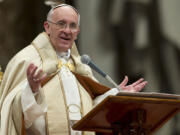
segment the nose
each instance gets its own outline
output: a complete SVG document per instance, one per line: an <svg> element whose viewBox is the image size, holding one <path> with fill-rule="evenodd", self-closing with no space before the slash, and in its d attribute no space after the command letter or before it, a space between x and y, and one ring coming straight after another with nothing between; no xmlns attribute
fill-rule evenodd
<svg viewBox="0 0 180 135"><path fill-rule="evenodd" d="M64 32L70 34L68 33L72 33L72 32L69 26L67 25L63 30Z"/></svg>

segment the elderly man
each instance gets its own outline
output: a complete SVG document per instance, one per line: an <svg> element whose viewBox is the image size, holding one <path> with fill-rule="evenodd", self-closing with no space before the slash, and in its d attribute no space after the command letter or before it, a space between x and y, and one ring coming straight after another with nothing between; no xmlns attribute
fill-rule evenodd
<svg viewBox="0 0 180 135"><path fill-rule="evenodd" d="M44 23L45 32L41 33L33 40L31 44L22 50L15 56L12 59L9 63L6 69L1 86L0 95L0 103L1 117L0 121L1 123L0 134L5 135L19 135L23 134L32 135L82 135L83 133L79 131L74 131L71 127L74 122L82 118L87 112L91 110L94 104L92 95L85 88L83 84L77 79L76 74L86 77L91 81L98 84L92 73L90 68L88 66L81 63L79 54L74 43L80 31L79 26L80 16L78 12L73 6L62 4L51 9L47 15L47 19ZM122 83L118 86L122 89L134 92L139 91L148 83L142 79L141 79L134 83L126 86L128 79L127 76ZM117 94L118 90L114 88L105 93ZM95 134L93 132L84 132L85 135ZM99 100L97 96L95 100Z"/></svg>

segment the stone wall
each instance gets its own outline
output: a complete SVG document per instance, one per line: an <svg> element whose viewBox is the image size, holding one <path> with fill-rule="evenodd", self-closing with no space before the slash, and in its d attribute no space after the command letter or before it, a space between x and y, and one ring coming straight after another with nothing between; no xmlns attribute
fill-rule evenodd
<svg viewBox="0 0 180 135"><path fill-rule="evenodd" d="M6 65L13 55L17 53L18 51L26 46L31 43L32 39L40 32L43 31L43 21L45 18L48 8L48 7L44 5L44 1L42 0L12 0L6 0L2 2L0 2L0 19L1 17L0 26L0 65L1 63L3 70L6 66Z"/></svg>

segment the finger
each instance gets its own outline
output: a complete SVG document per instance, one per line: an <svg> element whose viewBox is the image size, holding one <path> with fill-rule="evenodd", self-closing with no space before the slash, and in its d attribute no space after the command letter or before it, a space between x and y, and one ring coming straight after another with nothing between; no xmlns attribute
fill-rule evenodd
<svg viewBox="0 0 180 135"><path fill-rule="evenodd" d="M147 83L147 81L143 81L143 82L139 84L139 86L144 87Z"/></svg>
<svg viewBox="0 0 180 135"><path fill-rule="evenodd" d="M33 76L37 69L37 67L32 64L32 65L29 66L27 73L27 78L30 82L31 81L33 80Z"/></svg>
<svg viewBox="0 0 180 135"><path fill-rule="evenodd" d="M128 77L126 75L124 79L119 86L122 87L124 87L128 82Z"/></svg>
<svg viewBox="0 0 180 135"><path fill-rule="evenodd" d="M33 76L37 69L37 68L38 67L33 64L31 64L28 68L28 74L29 76Z"/></svg>
<svg viewBox="0 0 180 135"><path fill-rule="evenodd" d="M33 67L34 67L34 64L32 63L28 66L27 71L27 76L29 76Z"/></svg>
<svg viewBox="0 0 180 135"><path fill-rule="evenodd" d="M31 71L30 76L30 77L34 78L35 74L36 71L38 67L36 66L34 66Z"/></svg>
<svg viewBox="0 0 180 135"><path fill-rule="evenodd" d="M142 78L138 80L132 84L130 85L135 86L141 83L144 79Z"/></svg>
<svg viewBox="0 0 180 135"><path fill-rule="evenodd" d="M33 81L37 83L42 83L40 82L44 81L44 79L46 79L47 74L46 73L44 74L43 75L41 70L40 72L37 73L39 73L38 77L34 78L33 77Z"/></svg>
<svg viewBox="0 0 180 135"><path fill-rule="evenodd" d="M43 71L41 70L39 70L37 74L34 74L33 79L39 79Z"/></svg>
<svg viewBox="0 0 180 135"><path fill-rule="evenodd" d="M147 86L147 81L145 81L141 83L135 87L135 91L137 92L142 90L145 86L146 84Z"/></svg>
<svg viewBox="0 0 180 135"><path fill-rule="evenodd" d="M42 82L46 79L47 75L48 74L43 74L41 78L40 77L40 82Z"/></svg>

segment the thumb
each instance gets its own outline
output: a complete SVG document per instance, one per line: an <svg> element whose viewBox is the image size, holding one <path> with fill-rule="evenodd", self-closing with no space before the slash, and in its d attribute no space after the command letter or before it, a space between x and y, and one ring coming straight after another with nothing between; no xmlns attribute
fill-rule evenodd
<svg viewBox="0 0 180 135"><path fill-rule="evenodd" d="M124 87L128 82L128 77L126 75L124 79L119 86L122 87Z"/></svg>

